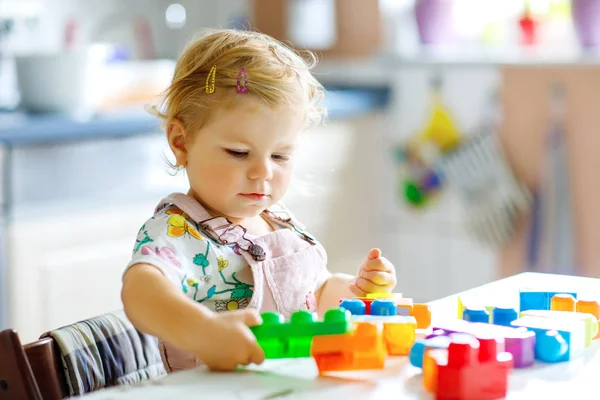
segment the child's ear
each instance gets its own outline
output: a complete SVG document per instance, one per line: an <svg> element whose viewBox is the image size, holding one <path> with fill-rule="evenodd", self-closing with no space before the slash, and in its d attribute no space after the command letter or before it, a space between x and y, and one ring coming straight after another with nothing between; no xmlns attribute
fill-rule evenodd
<svg viewBox="0 0 600 400"><path fill-rule="evenodd" d="M169 145L175 157L176 165L177 166L185 167L187 164L187 151L185 145L186 133L186 129L183 123L177 119L173 119L167 127L167 137Z"/></svg>

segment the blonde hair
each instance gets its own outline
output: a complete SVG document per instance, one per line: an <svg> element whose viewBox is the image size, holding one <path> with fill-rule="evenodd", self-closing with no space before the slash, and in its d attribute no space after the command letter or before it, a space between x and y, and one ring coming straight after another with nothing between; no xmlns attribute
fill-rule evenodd
<svg viewBox="0 0 600 400"><path fill-rule="evenodd" d="M188 131L197 132L208 120L214 107L227 107L233 104L237 96L255 96L271 107L304 105L306 128L319 123L326 117L326 110L318 106L324 95L324 89L309 71L318 63L313 52L306 52L306 57L267 35L256 32L225 29L209 32L201 38L191 42L177 61L171 85L162 94L158 105L150 106L149 111L161 119L165 126L176 119L182 122ZM242 67L247 71L249 90L247 94L238 94L236 90L238 73ZM213 66L217 67L214 81L215 89L213 93L207 93L207 80Z"/></svg>

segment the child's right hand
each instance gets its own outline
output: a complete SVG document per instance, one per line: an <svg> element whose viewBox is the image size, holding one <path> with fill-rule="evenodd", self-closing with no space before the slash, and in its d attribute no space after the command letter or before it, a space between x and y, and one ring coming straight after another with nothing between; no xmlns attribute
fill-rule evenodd
<svg viewBox="0 0 600 400"><path fill-rule="evenodd" d="M264 352L249 327L261 324L262 320L258 311L251 309L226 312L213 315L207 322L205 334L204 344L198 353L199 358L212 370L225 371L233 370L240 365L261 364L265 358Z"/></svg>

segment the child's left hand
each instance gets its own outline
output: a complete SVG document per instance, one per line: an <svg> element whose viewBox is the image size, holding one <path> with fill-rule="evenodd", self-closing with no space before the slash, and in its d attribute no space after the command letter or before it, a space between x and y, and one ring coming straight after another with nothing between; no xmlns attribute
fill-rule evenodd
<svg viewBox="0 0 600 400"><path fill-rule="evenodd" d="M374 248L370 250L365 260L360 267L356 279L350 285L350 290L358 297L364 297L369 293L389 293L396 287L396 274L394 266L386 259L382 257L379 249Z"/></svg>

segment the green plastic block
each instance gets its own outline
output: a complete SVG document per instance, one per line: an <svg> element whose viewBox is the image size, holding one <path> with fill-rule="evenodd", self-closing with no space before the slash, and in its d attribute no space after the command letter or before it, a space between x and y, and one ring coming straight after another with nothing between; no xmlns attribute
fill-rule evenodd
<svg viewBox="0 0 600 400"><path fill-rule="evenodd" d="M285 339L307 337L312 338L313 336L339 334L344 334L352 330L351 314L348 311L339 309L330 309L324 316L323 321L317 321L316 314L306 311L300 311L293 313L288 323L284 322L282 316L276 313L268 312L261 315L263 320L262 324L250 328L259 342L274 338Z"/></svg>
<svg viewBox="0 0 600 400"><path fill-rule="evenodd" d="M304 358L311 357L311 351L312 337L300 337L298 338L274 338L258 340L259 345L264 349L266 359L291 358Z"/></svg>

